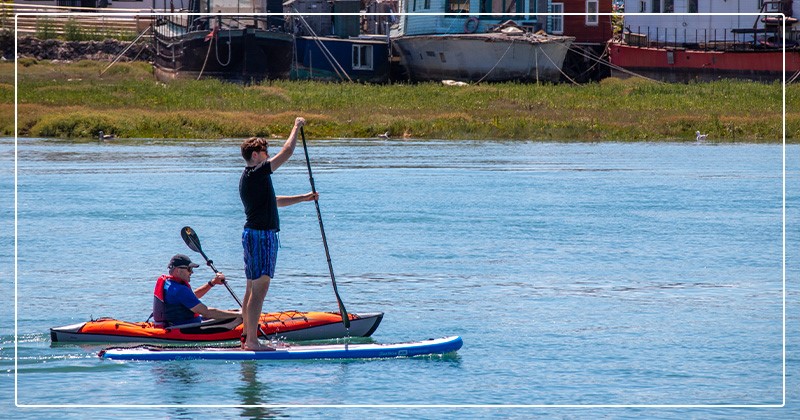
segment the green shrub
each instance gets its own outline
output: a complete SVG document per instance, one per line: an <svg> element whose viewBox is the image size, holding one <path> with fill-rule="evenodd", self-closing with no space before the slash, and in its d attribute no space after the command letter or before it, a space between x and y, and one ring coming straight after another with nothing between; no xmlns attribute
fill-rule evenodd
<svg viewBox="0 0 800 420"><path fill-rule="evenodd" d="M54 20L49 18L41 18L37 19L36 30L36 37L41 40L54 39L58 37L57 30Z"/></svg>

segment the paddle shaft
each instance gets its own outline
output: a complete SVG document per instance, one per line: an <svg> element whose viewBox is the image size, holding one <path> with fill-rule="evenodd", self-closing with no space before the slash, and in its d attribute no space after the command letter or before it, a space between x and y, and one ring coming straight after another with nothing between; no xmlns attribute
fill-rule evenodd
<svg viewBox="0 0 800 420"><path fill-rule="evenodd" d="M326 256L327 262L334 291L345 328L350 328L350 323L349 317L342 300L339 294L332 265L332 263L328 247L319 205L318 201L315 197L314 201L321 233L322 240ZM306 160L312 192L316 197L316 191L310 163L309 155L307 149L306 141L303 128L301 125L300 129L304 152Z"/></svg>
<svg viewBox="0 0 800 420"><path fill-rule="evenodd" d="M222 283L226 288L237 303L240 307L243 307L242 303L238 297L228 284L227 280L222 282ZM201 248L198 248L200 253L206 261L207 265L212 269L215 274L220 272L215 268L212 260L209 259L204 253Z"/></svg>
<svg viewBox="0 0 800 420"><path fill-rule="evenodd" d="M209 259L203 251L196 233L188 226L182 229L182 236L187 245L193 250L201 254L209 267L213 270L215 274L219 272L214 265L212 260ZM223 284L237 303L243 310L243 304L235 293L228 284L227 281L223 281ZM258 329L265 338L268 336L259 323Z"/></svg>

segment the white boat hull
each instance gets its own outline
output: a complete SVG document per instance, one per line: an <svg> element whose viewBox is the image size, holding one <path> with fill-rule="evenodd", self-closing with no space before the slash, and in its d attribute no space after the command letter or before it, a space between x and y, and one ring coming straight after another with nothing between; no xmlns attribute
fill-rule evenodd
<svg viewBox="0 0 800 420"><path fill-rule="evenodd" d="M419 81L457 80L474 82L481 81L541 81L556 82L560 79L562 66L568 50L574 38L568 37L530 34L507 35L500 33L482 33L476 34L421 35L399 37L393 40L400 53L402 63L412 80Z"/></svg>

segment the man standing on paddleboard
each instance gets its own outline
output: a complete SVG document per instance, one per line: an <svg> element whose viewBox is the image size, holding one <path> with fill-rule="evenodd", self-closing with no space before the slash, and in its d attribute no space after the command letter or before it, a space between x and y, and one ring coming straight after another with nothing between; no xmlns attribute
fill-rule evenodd
<svg viewBox="0 0 800 420"><path fill-rule="evenodd" d="M279 152L270 158L266 139L255 137L244 140L241 146L242 156L247 163L240 179L239 190L246 217L242 238L247 283L242 308L244 327L242 338L242 348L248 350L273 350L258 341L258 325L264 300L274 273L278 247L279 216L277 208L294 204L304 201L314 201L319 195L311 192L302 195L286 196L276 196L271 179L271 174L287 161L293 153L296 146L298 132L305 123L304 117L297 117L288 139Z"/></svg>

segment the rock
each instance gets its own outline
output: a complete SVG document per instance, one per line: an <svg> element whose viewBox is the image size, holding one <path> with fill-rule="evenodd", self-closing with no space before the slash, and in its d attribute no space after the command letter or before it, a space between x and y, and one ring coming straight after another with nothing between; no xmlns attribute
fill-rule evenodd
<svg viewBox="0 0 800 420"><path fill-rule="evenodd" d="M113 61L131 42L110 39L99 41L65 41L53 39L41 40L28 36L18 39L18 48L19 58L34 58L38 60L63 60L67 61L90 60ZM135 59L149 62L153 57L149 52L149 44L145 42L140 42L126 51L122 61L129 61ZM13 38L9 46L3 43L3 58L13 60Z"/></svg>

